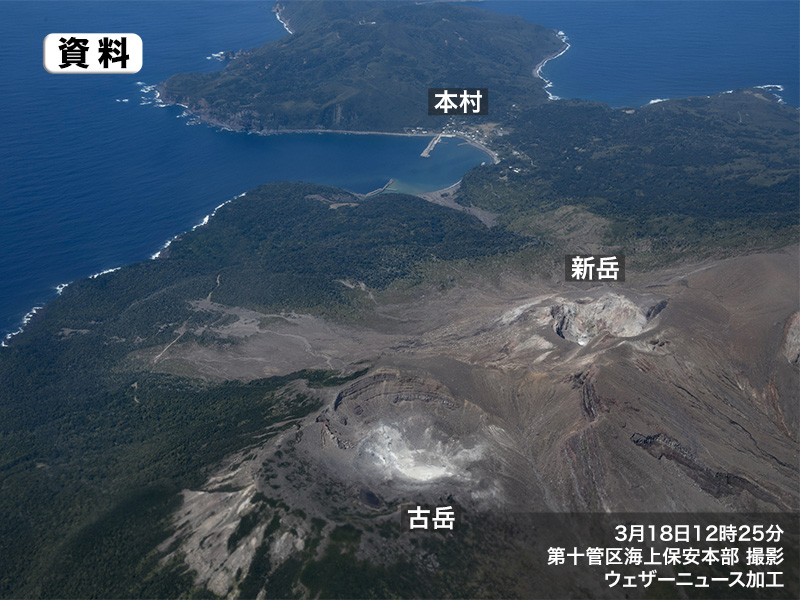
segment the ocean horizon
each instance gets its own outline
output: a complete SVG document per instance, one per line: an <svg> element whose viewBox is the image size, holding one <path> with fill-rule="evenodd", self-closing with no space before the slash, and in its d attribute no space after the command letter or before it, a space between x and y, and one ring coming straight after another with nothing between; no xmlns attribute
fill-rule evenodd
<svg viewBox="0 0 800 600"><path fill-rule="evenodd" d="M217 206L264 182L288 180L326 184L365 194L393 179L406 189L425 191L449 186L488 157L481 150L455 140L442 140L428 159L418 157L430 138L371 135L319 134L246 135L197 124L182 108L158 106L154 86L177 72L206 72L224 67L220 51L246 49L288 35L267 2L194 2L190 3L6 2L0 4L0 48L15 59L2 64L4 85L0 95L6 110L0 117L5 136L0 140L0 239L0 339L15 332L69 282L149 259L174 237L204 222ZM714 94L741 87L781 85L780 96L794 107L800 103L797 79L797 2L712 2L514 2L491 0L477 4L484 9L514 14L564 32L571 44L568 51L541 69L553 96L601 101L614 106L640 106L656 99ZM42 69L41 42L48 33L70 31L133 31L145 41L145 67L136 75L70 77L51 75Z"/></svg>

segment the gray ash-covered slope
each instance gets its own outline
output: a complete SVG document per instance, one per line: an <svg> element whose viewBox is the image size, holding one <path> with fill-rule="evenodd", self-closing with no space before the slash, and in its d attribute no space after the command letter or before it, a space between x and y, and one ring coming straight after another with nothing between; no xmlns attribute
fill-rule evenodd
<svg viewBox="0 0 800 600"><path fill-rule="evenodd" d="M323 407L272 439L226 459L204 485L184 492L185 506L175 513L176 533L166 542L197 571L197 583L225 596L294 593L309 597L335 595L360 576L363 588L383 596L393 593L441 595L448 581L459 580L459 595L483 596L567 597L584 585L583 595L603 594L587 580L558 577L533 557L548 527L535 513L669 513L796 512L800 506L798 483L798 366L796 361L798 261L795 247L791 252L749 256L638 276L623 287L587 289L507 278L500 286L477 282L408 303L379 297L373 326L339 328L344 350L328 355L345 366L351 356L349 338L359 340L358 365L369 369L354 380L322 391ZM455 503L462 507L467 530L440 540L400 533L399 508L406 502L439 505ZM302 329L309 357L325 347L327 332ZM259 335L287 334L297 327L287 321L268 332L249 332L246 344L255 352ZM397 564L419 576L416 585L397 580ZM188 360L176 352L173 369ZM330 563L345 565L333 576ZM380 579L392 581L389 588L380 588Z"/></svg>
<svg viewBox="0 0 800 600"><path fill-rule="evenodd" d="M509 283L505 290L481 285L457 289L414 304L378 305L379 320L369 329L341 326L342 351L327 349L334 360L347 364L350 335L360 340L359 364L373 365L368 373L342 387L302 429L305 457L329 478L337 476L353 502L362 486L389 500L454 494L465 506L524 510L643 511L796 510L800 505L797 464L797 367L790 350L796 342L797 260L795 252L739 258L655 275L623 288L582 290L544 284ZM293 331L298 326L286 321L265 332L241 332L256 353L255 338ZM325 345L325 330L302 329L310 356ZM171 348L178 366L186 359ZM321 485L314 476L302 485ZM274 493L290 494L291 485Z"/></svg>
<svg viewBox="0 0 800 600"><path fill-rule="evenodd" d="M500 228L487 228L471 217L402 194L366 199L334 189L304 184L271 184L226 205L204 226L177 239L162 258L71 285L0 356L2 519L3 596L180 596L196 587L238 597L398 596L531 597L544 581L557 596L575 595L576 582L541 570L526 514L563 512L798 511L798 248L641 274L631 270L624 285L592 288L534 276L516 260L532 250L545 260L548 251ZM438 538L402 534L398 510L403 502L456 503L464 509L464 532Z"/></svg>
<svg viewBox="0 0 800 600"><path fill-rule="evenodd" d="M396 132L415 127L437 128L443 125L442 118L427 116L427 88L453 86L490 88L492 119L508 114L512 104L525 108L548 99L540 80L532 74L538 63L561 50L564 44L553 31L516 17L497 15L477 8L443 3L423 5L402 2L354 3L290 2L280 10L296 30L294 34L239 55L220 73L174 75L161 86L163 100L183 104L207 122L224 125L236 130L265 131L300 129L322 129Z"/></svg>
<svg viewBox="0 0 800 600"><path fill-rule="evenodd" d="M341 368L332 353L359 346L359 340L346 342L335 324L321 320L319 314L351 319L374 304L373 296L400 278L419 278L429 264L509 253L531 243L505 231L488 229L475 219L412 197L392 193L367 200L341 190L316 185L275 183L257 189L220 208L208 224L176 239L159 259L129 266L101 277L74 282L0 352L0 521L0 596L175 597L181 593L137 576L137 569L153 569L147 556L162 536L171 505L181 488L201 485L209 466L255 439L276 422L290 422L315 406L303 392L276 392L302 376L323 385L328 377L308 373L251 384L245 382L308 367ZM325 338L327 347L310 347L306 328ZM260 346L254 355L247 339Z"/></svg>

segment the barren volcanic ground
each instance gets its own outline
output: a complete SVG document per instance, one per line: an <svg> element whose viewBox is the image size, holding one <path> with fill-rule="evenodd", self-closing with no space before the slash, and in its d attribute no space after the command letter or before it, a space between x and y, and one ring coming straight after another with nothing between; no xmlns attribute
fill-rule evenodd
<svg viewBox="0 0 800 600"><path fill-rule="evenodd" d="M630 273L626 284L596 287L506 279L499 285L483 281L413 298L387 293L377 297L374 316L360 326L335 325L316 317L292 314L269 315L218 305L211 297L194 308L229 315L207 332L218 339L212 346L177 342L137 358L155 362L160 370L218 379L253 379L315 367L365 373L346 384L321 391L325 406L305 420L225 461L201 489L186 490L173 539L166 543L197 571L197 582L220 594L250 593L279 585L283 568L323 554L322 533L334 540L350 531L356 559L438 564L437 553L414 552L413 536L387 539L385 524L399 522L399 507L406 502L460 505L466 522L476 515L576 512L791 512L800 509L798 482L798 358L800 354L797 247L785 252L747 256L645 274Z"/></svg>

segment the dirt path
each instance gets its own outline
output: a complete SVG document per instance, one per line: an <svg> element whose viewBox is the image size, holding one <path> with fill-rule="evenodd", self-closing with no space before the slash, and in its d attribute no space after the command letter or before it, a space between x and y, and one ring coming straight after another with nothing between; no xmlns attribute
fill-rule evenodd
<svg viewBox="0 0 800 600"><path fill-rule="evenodd" d="M220 285L220 278L221 274L218 274L216 278L216 287L210 291L206 299L206 300L210 302L211 300L212 293L218 289Z"/></svg>

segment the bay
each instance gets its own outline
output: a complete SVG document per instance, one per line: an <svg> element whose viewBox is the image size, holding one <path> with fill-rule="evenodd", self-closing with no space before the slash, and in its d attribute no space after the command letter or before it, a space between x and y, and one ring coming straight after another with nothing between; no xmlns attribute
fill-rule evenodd
<svg viewBox="0 0 800 600"><path fill-rule="evenodd" d="M395 188L417 192L446 187L487 157L481 151L452 139L442 141L427 160L418 157L428 138L304 134L264 137L227 132L192 124L178 107L157 108L151 86L178 72L205 72L224 67L211 53L249 48L288 34L270 10L274 3L257 1L83 2L5 2L0 3L0 78L0 132L0 337L17 329L27 311L52 299L59 284L151 257L167 240L199 223L215 206L258 184L279 180L300 180L337 186L363 193L381 187L392 177ZM798 34L800 4L792 0L688 2L677 0L638 2L615 1L489 0L475 4L486 9L515 15L567 33L571 47L564 55L547 63L542 72L553 84L548 91L563 98L582 98L620 106L641 106L655 99L714 94L734 88L772 84L782 85L781 97L792 106L800 105ZM145 41L145 63L140 74L111 76L60 76L47 74L41 65L42 39L51 32L134 32Z"/></svg>
<svg viewBox="0 0 800 600"><path fill-rule="evenodd" d="M177 72L208 71L224 67L210 55L218 51L246 49L288 34L265 2L4 2L0 3L0 52L13 60L0 62L0 101L6 109L0 113L0 249L0 337L17 330L27 312L54 297L59 284L149 258L172 237L196 225L219 204L255 186L272 181L304 181L335 186L363 194L381 187L391 178L416 191L428 191L454 184L472 167L488 160L487 155L474 147L453 142L439 144L428 159L419 156L430 139L425 137L327 134L248 135L192 124L180 107L156 107L152 86ZM53 32L134 32L144 39L144 68L136 75L51 75L42 68L42 40Z"/></svg>

